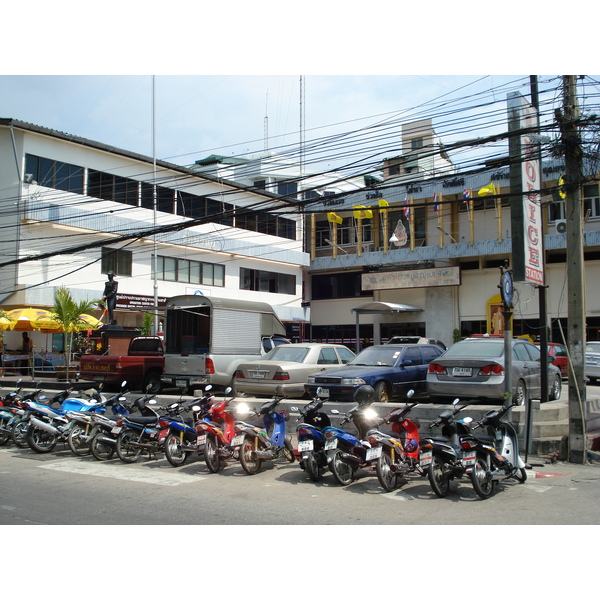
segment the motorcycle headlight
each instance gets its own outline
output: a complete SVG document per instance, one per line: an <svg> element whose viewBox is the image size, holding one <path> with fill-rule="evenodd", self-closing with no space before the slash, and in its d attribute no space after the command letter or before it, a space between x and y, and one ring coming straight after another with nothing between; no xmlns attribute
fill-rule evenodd
<svg viewBox="0 0 600 600"><path fill-rule="evenodd" d="M366 384L365 380L361 378L342 378L341 381L341 385L355 386L359 386L364 385Z"/></svg>

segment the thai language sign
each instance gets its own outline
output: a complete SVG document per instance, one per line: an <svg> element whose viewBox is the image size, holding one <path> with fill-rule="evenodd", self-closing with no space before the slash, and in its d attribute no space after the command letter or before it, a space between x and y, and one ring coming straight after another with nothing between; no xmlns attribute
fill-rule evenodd
<svg viewBox="0 0 600 600"><path fill-rule="evenodd" d="M440 286L460 285L460 267L443 267L439 268L417 270L399 271L368 273L362 274L362 290L391 289L401 289Z"/></svg>

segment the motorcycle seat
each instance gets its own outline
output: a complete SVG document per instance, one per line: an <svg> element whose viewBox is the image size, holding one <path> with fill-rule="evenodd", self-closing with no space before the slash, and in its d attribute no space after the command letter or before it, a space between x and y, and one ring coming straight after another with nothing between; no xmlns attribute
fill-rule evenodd
<svg viewBox="0 0 600 600"><path fill-rule="evenodd" d="M158 417L154 416L137 416L139 417L131 416L126 416L125 421L140 425L152 425L158 423Z"/></svg>

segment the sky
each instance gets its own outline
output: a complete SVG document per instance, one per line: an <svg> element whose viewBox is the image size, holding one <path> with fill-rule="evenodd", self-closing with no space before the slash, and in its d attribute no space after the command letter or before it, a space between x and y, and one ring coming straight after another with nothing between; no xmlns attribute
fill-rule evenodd
<svg viewBox="0 0 600 600"><path fill-rule="evenodd" d="M470 0L452 4L433 2L423 7L385 0L373 6L306 0L301 4L256 0L252 3L231 0L226 4L173 0L167 5L106 0L100 9L69 0L58 0L50 5L37 3L34 19L28 7L6 7L6 22L27 24L4 29L0 44L0 117L13 118L185 166L211 154L238 155L288 147L300 142L300 75L304 82L304 115L305 141L365 127L437 98L474 94L533 73L567 72L571 59L563 48L531 42L531 31L526 19L535 14L535 27L556 27L556 17L534 9L545 5L535 0L528 4L530 11L515 28L515 13L522 3L507 0L500 11ZM592 40L578 39L576 64L583 69L596 54Z"/></svg>

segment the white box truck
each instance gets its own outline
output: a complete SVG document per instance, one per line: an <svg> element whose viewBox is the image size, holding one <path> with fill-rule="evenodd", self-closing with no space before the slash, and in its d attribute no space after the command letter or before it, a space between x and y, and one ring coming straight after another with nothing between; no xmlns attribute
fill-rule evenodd
<svg viewBox="0 0 600 600"><path fill-rule="evenodd" d="M163 382L182 388L193 388L211 384L217 389L233 385L233 375L239 364L259 358L277 345L290 342L285 338L285 327L268 303L194 295L184 295L168 298L164 310L165 368Z"/></svg>

